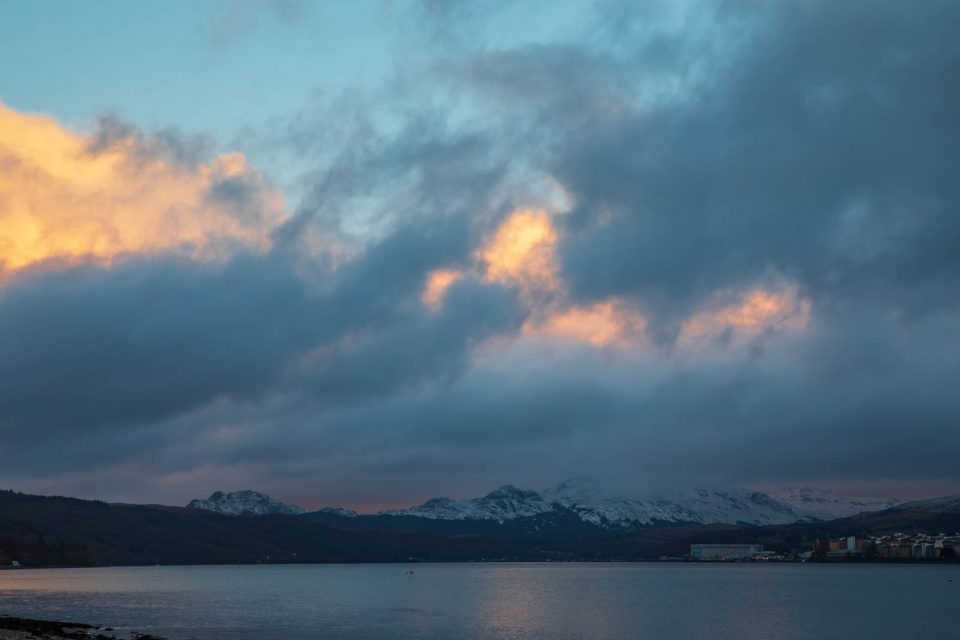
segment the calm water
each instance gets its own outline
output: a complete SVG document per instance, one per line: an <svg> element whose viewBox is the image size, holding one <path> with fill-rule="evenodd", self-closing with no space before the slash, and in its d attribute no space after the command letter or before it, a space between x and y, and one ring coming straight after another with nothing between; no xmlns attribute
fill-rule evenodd
<svg viewBox="0 0 960 640"><path fill-rule="evenodd" d="M496 564L225 566L0 571L0 613L83 621L161 634L173 639L268 638L574 639L687 640L729 638L776 640L960 639L960 566L647 564Z"/></svg>

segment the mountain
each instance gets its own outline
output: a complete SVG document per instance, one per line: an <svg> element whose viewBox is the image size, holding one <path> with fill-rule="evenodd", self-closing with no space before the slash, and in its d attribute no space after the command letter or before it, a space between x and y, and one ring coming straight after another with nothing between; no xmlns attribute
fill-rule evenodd
<svg viewBox="0 0 960 640"><path fill-rule="evenodd" d="M411 508L390 510L371 515L346 514L354 520L346 522L331 508L302 516L312 521L347 528L376 529L395 529L452 535L518 536L563 537L574 535L593 536L625 535L652 527L719 524L762 526L821 521L889 507L891 502L850 498L806 488L782 490L779 498L760 492L743 489L698 489L669 497L644 499L609 495L588 479L571 479L542 492L505 485L481 497L466 499L434 498Z"/></svg>
<svg viewBox="0 0 960 640"><path fill-rule="evenodd" d="M848 497L839 495L832 492L815 489L808 487L788 487L769 493L771 497L781 503L789 506L798 513L806 517L821 520L830 520L852 516L860 513L884 510L894 506L898 503L893 500Z"/></svg>
<svg viewBox="0 0 960 640"><path fill-rule="evenodd" d="M23 566L72 566L168 564L288 562L386 561L402 557L393 539L377 534L339 531L315 525L287 515L269 515L253 518L228 517L208 510L150 505L107 504L103 502L60 497L35 496L0 490L0 565L8 565L16 559Z"/></svg>
<svg viewBox="0 0 960 640"><path fill-rule="evenodd" d="M806 489L785 491L783 500L760 492L743 489L699 489L667 498L642 499L608 495L588 479L574 479L565 481L541 493L508 485L479 498L461 500L435 498L413 508L383 512L377 515L418 517L436 520L493 520L501 523L519 518L532 517L562 509L575 513L582 521L603 529L618 531L628 531L650 526L689 523L708 524L715 523L761 525L786 524L800 521L830 519L888 507L893 503L881 501L863 501Z"/></svg>
<svg viewBox="0 0 960 640"><path fill-rule="evenodd" d="M901 503L890 509L897 512L924 511L942 513L960 514L960 493L948 496L929 499L917 500Z"/></svg>
<svg viewBox="0 0 960 640"><path fill-rule="evenodd" d="M392 530L451 536L481 536L495 538L541 538L600 537L609 536L611 532L597 527L581 519L578 514L557 504L551 504L536 492L507 485L478 498L463 500L436 498L409 509L384 511L376 514L362 514L335 508L325 508L299 517L308 521L346 529L363 530Z"/></svg>
<svg viewBox="0 0 960 640"><path fill-rule="evenodd" d="M960 493L949 496L905 502L884 510L864 513L829 522L831 526L845 529L881 533L956 532L960 531Z"/></svg>
<svg viewBox="0 0 960 640"><path fill-rule="evenodd" d="M0 490L0 566L9 566L16 560L22 567L107 566L169 564L210 564L415 562L607 560L627 561L680 552L694 533L688 530L653 529L649 535L628 538L571 536L567 537L448 535L427 534L409 530L350 530L313 523L308 517L273 514L257 517L231 517L205 509L146 505L110 504L98 501L21 494ZM347 522L387 516L340 516L329 512L325 515ZM448 523L414 517L419 522Z"/></svg>
<svg viewBox="0 0 960 640"><path fill-rule="evenodd" d="M665 498L639 499L606 495L588 480L567 480L544 493L548 500L574 510L584 519L606 528L628 530L643 526L685 523L711 524L716 523L762 525L791 523L804 519L805 515L763 493L742 489L699 489Z"/></svg>
<svg viewBox="0 0 960 640"><path fill-rule="evenodd" d="M384 511L377 515L392 516L412 516L438 520L494 520L500 522L522 517L530 517L553 511L555 506L548 502L537 492L506 485L482 497L465 500L455 500L447 498L434 498L419 506L401 510Z"/></svg>
<svg viewBox="0 0 960 640"><path fill-rule="evenodd" d="M212 511L221 515L238 516L259 516L275 514L290 515L299 515L307 512L306 510L294 505L290 505L275 501L268 496L258 492L249 490L226 492L216 491L208 499L193 499L185 508Z"/></svg>
<svg viewBox="0 0 960 640"><path fill-rule="evenodd" d="M328 507L309 513L298 507L277 502L256 491L216 492L207 499L191 501L187 508L207 510L230 516L276 514L297 515L313 523L360 530L398 530L441 535L476 535L498 537L532 537L606 536L630 534L651 527L720 524L763 526L829 520L890 507L893 502L850 498L809 488L787 488L770 495L752 490L703 488L666 497L644 499L610 495L589 479L570 479L542 492L506 485L480 497L465 499L438 497L409 508L383 511L376 514L361 514L347 509Z"/></svg>
<svg viewBox="0 0 960 640"><path fill-rule="evenodd" d="M618 531L629 531L642 527L668 524L701 522L699 515L679 503L661 499L646 500L608 495L592 480L579 478L567 480L544 492L545 499L554 505L559 505L574 512L583 520L603 529Z"/></svg>
<svg viewBox="0 0 960 640"><path fill-rule="evenodd" d="M324 507L313 513L328 514L341 517L355 518L359 516L358 512L352 510L336 507Z"/></svg>
<svg viewBox="0 0 960 640"><path fill-rule="evenodd" d="M406 515L363 515L332 509L296 516L272 514L256 517L234 517L200 508L116 504L62 497L34 496L0 490L0 566L9 566L15 561L25 567L178 564L458 561L633 560L685 554L692 543L751 543L788 554L809 550L814 540L829 537L899 532L910 534L960 531L960 495L906 503L892 508L831 521L815 521L763 526L720 524L662 524L628 532L613 530L584 521L588 492L568 486L565 492L580 512L559 503L553 492L531 495L529 491L503 488L476 501L459 501L488 519L437 519ZM551 510L524 515L531 503ZM712 502L714 493L698 498ZM744 497L734 493L736 505ZM764 505L747 497L748 504ZM598 507L587 505L596 516Z"/></svg>
<svg viewBox="0 0 960 640"><path fill-rule="evenodd" d="M658 542L612 544L601 539L547 540L533 537L508 539L473 536L428 535L406 531L347 530L324 526L296 516L273 514L257 517L231 517L205 509L146 505L110 504L98 501L21 494L11 491L0 491L0 566L9 567L14 560L24 567L81 566L108 566L170 564L345 563L381 562L509 560L528 561L591 558L624 560L654 555Z"/></svg>

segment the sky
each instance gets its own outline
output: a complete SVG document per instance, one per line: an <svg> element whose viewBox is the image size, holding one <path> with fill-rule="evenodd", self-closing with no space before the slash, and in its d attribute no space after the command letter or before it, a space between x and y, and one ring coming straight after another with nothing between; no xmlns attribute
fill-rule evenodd
<svg viewBox="0 0 960 640"><path fill-rule="evenodd" d="M415 504L434 496L471 497L508 483L539 489L584 475L623 495L654 495L701 486L770 488L803 485L863 496L920 497L960 492L960 131L959 6L956 2L683 0L538 2L220 0L156 3L0 0L0 255L0 486L27 492L178 505L218 490L254 489L305 507L346 506L366 511Z"/></svg>

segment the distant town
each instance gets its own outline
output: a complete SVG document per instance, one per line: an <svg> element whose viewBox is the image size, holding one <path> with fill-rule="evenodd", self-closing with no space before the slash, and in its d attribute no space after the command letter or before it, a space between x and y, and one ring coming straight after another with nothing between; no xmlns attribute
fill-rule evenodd
<svg viewBox="0 0 960 640"><path fill-rule="evenodd" d="M785 554L763 549L761 544L691 544L688 559L692 561L735 562L806 561L925 560L956 560L960 555L960 531L952 534L940 533L935 535L898 533L860 537L853 536L817 539L813 541L812 549L796 554Z"/></svg>

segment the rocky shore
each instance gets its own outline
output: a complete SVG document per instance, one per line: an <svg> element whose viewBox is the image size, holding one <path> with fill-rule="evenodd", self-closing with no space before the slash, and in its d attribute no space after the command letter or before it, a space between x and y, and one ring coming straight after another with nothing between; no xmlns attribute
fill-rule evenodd
<svg viewBox="0 0 960 640"><path fill-rule="evenodd" d="M164 640L160 637L147 634L117 632L111 628L97 627L83 623L42 620L5 616L0 616L0 640L58 640L62 639L71 640Z"/></svg>

